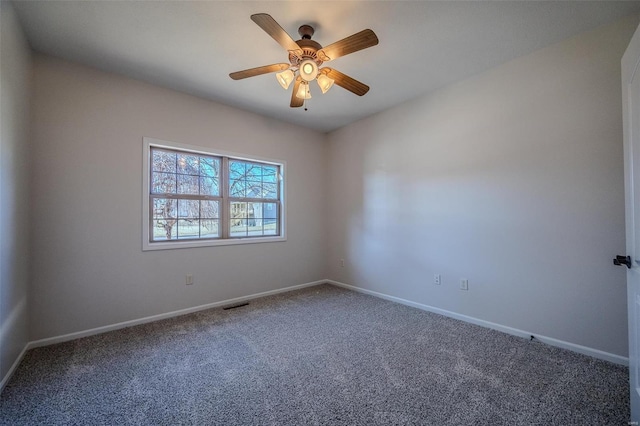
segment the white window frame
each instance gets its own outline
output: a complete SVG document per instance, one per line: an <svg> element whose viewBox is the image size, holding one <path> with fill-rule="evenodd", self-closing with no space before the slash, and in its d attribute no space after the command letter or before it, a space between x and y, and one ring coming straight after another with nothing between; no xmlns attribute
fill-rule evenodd
<svg viewBox="0 0 640 426"><path fill-rule="evenodd" d="M173 142L143 136L142 210L142 251L203 247L276 242L286 241L286 165L285 161L236 153L203 147ZM279 166L280 170L279 184L280 202L280 211L279 224L280 236L241 237L193 240L150 241L150 187L151 147L190 152L198 154L215 156L247 161L260 162ZM224 194L222 203L229 203L228 194ZM220 217L220 226L227 226L222 223L222 217ZM222 186L225 186L221 181Z"/></svg>

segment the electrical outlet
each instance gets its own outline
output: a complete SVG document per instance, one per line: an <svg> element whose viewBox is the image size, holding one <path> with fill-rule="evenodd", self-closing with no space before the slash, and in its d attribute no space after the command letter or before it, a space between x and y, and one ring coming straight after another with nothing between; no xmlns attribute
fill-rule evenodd
<svg viewBox="0 0 640 426"><path fill-rule="evenodd" d="M461 279L460 284L460 289L463 290L468 290L468 280L466 279Z"/></svg>
<svg viewBox="0 0 640 426"><path fill-rule="evenodd" d="M345 261L344 259L340 259L340 266L343 267L345 266Z"/></svg>
<svg viewBox="0 0 640 426"><path fill-rule="evenodd" d="M434 277L434 284L436 285L440 285L441 283L441 275L439 274L435 274Z"/></svg>
<svg viewBox="0 0 640 426"><path fill-rule="evenodd" d="M188 274L186 275L185 284L188 285L192 285L193 283L193 276L192 274Z"/></svg>

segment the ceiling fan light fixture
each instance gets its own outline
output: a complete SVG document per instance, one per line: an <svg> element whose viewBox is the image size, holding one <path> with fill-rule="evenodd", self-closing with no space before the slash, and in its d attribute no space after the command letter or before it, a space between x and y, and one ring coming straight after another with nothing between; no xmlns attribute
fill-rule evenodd
<svg viewBox="0 0 640 426"><path fill-rule="evenodd" d="M309 83L301 82L298 89L297 94L296 92L296 97L300 99L311 99L312 97L310 93L309 87Z"/></svg>
<svg viewBox="0 0 640 426"><path fill-rule="evenodd" d="M317 77L317 82L323 94L325 94L333 85L334 84L334 80L328 77L324 74L322 74Z"/></svg>
<svg viewBox="0 0 640 426"><path fill-rule="evenodd" d="M310 59L306 59L300 63L299 68L300 76L304 81L309 82L313 80L317 77L318 73L318 67L316 62Z"/></svg>
<svg viewBox="0 0 640 426"><path fill-rule="evenodd" d="M239 80L269 73L277 73L276 78L281 86L286 89L295 83L291 94L290 107L295 108L305 106L305 100L311 98L310 89L310 82L315 79L324 94L335 84L356 95L363 96L369 91L369 86L332 68L318 69L322 64L367 48L377 45L379 41L375 33L370 29L363 30L323 47L317 42L311 39L314 33L314 28L308 24L300 26L298 32L302 38L296 41L281 27L273 17L265 13L251 14L251 20L288 52L288 62L276 63L229 73L230 79Z"/></svg>
<svg viewBox="0 0 640 426"><path fill-rule="evenodd" d="M277 80L282 87L286 90L294 80L294 74L292 70L288 69L280 73L277 73L276 76Z"/></svg>

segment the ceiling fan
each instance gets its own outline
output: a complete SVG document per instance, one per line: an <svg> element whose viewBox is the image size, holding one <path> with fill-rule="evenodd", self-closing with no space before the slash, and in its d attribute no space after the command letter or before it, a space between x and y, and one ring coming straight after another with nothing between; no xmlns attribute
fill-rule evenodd
<svg viewBox="0 0 640 426"><path fill-rule="evenodd" d="M267 13L250 15L252 20L283 47L289 52L289 63L278 63L235 72L229 74L232 79L237 80L269 73L277 72L276 77L281 86L286 90L294 82L290 107L302 107L305 100L311 98L309 83L315 79L324 95L334 83L343 88L359 96L366 94L369 90L369 86L342 73L332 68L326 67L320 68L323 63L378 44L378 38L372 30L366 29L327 46L323 47L316 41L310 40L314 32L313 26L305 25L300 26L298 30L301 39L296 41Z"/></svg>

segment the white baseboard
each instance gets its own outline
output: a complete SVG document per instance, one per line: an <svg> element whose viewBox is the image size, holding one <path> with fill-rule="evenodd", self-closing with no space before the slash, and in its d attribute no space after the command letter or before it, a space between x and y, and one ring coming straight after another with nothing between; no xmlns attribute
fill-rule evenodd
<svg viewBox="0 0 640 426"><path fill-rule="evenodd" d="M5 386L8 382L21 362L24 357L25 354L28 349L28 343L22 350L14 362L11 367L7 372L0 383L0 394L1 394Z"/></svg>
<svg viewBox="0 0 640 426"><path fill-rule="evenodd" d="M539 341L557 347L570 350L579 353L618 364L628 366L629 362L628 358L599 350L530 332L498 324L423 304L370 290L365 289L332 280L325 280L330 284L384 299L438 314L456 319L502 332L520 337L529 338L532 336Z"/></svg>
<svg viewBox="0 0 640 426"><path fill-rule="evenodd" d="M77 339L137 325L188 314L199 311L218 307L243 302L249 300L291 291L317 285L326 283L327 280L316 281L288 287L225 300L156 315L118 323L63 335L32 341L27 344L27 350L33 348L45 346Z"/></svg>

